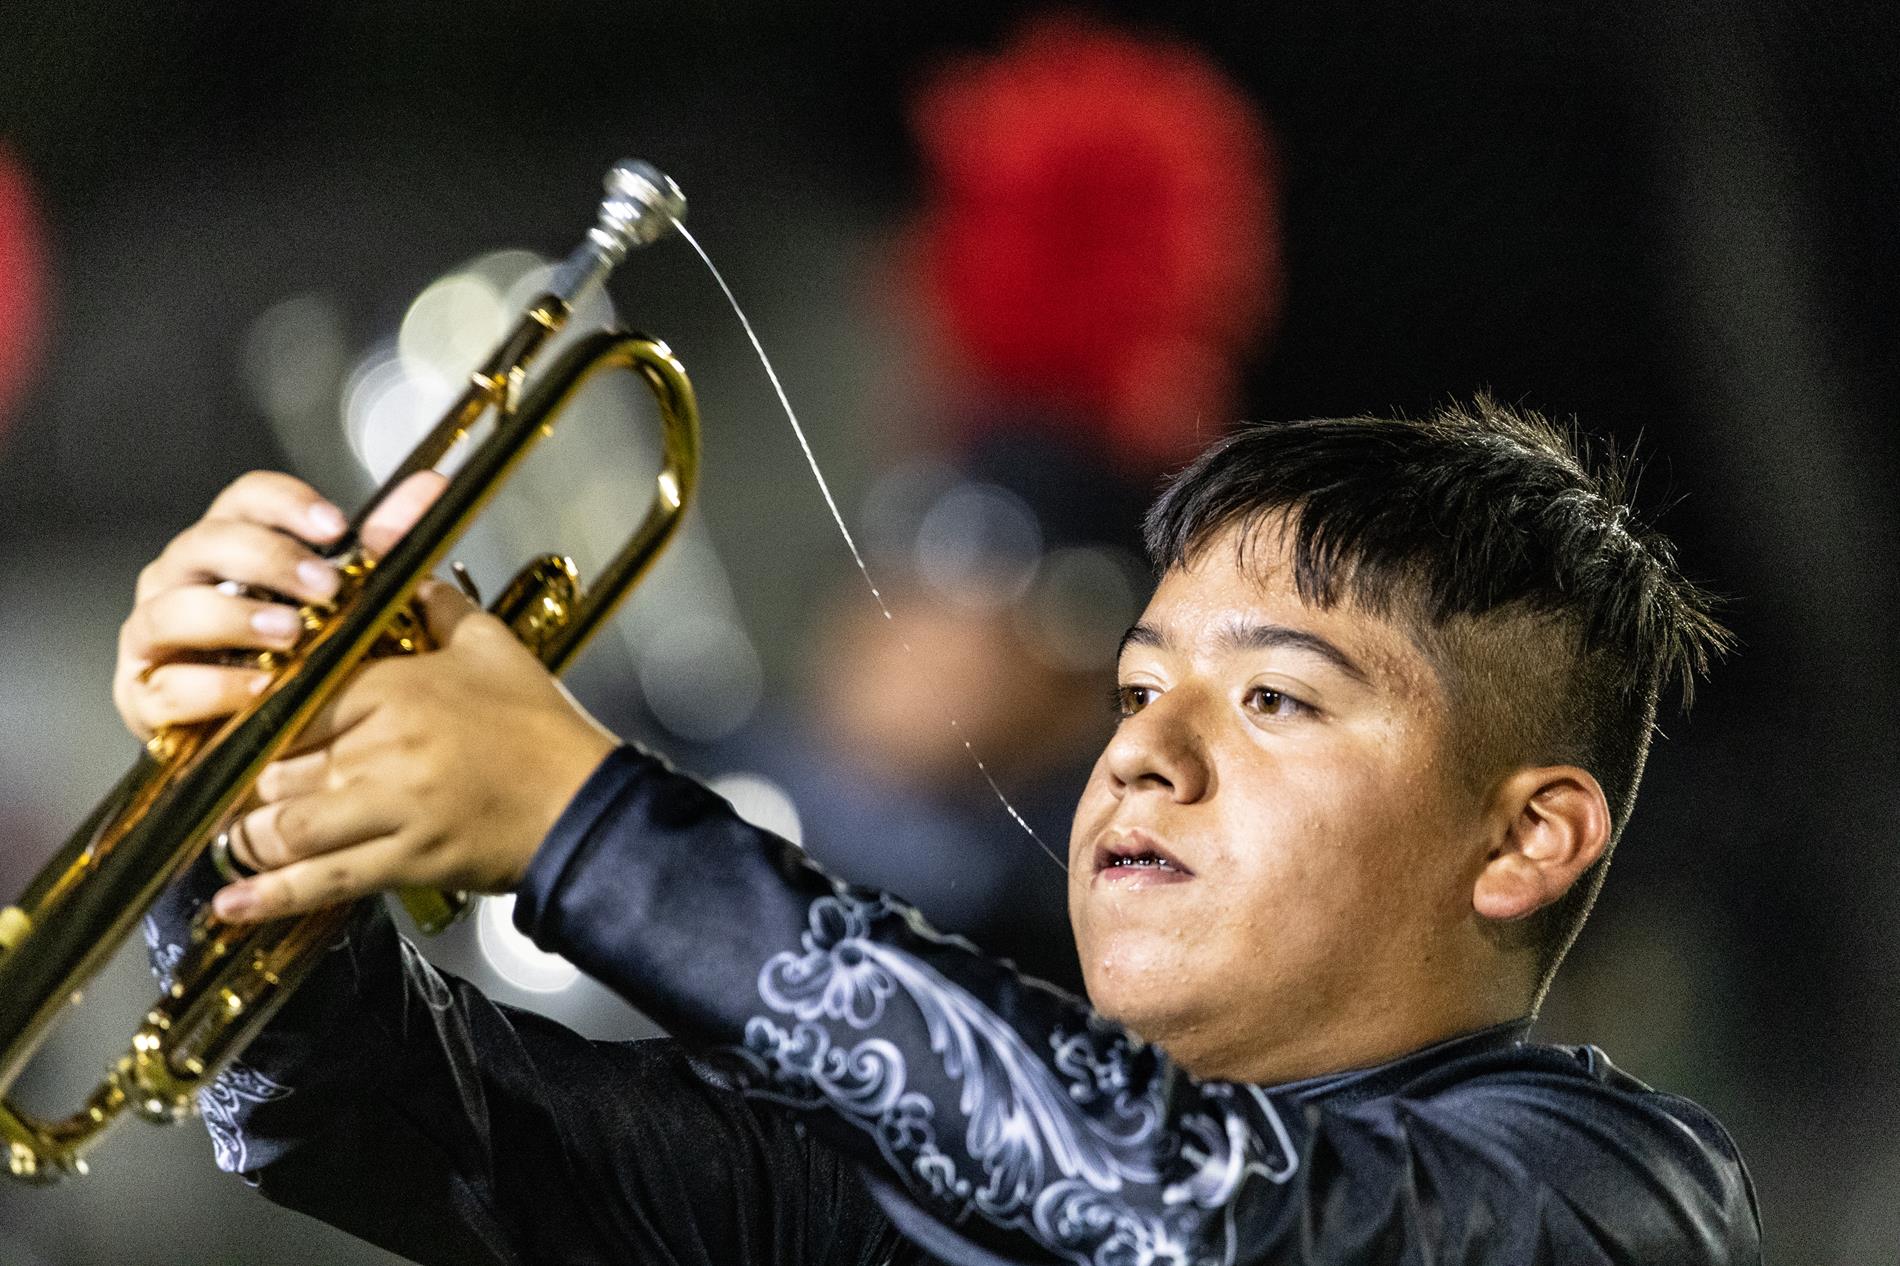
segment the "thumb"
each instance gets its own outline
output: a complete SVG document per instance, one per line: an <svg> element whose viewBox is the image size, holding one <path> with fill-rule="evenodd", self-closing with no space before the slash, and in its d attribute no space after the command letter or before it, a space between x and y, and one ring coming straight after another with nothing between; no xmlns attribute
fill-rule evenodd
<svg viewBox="0 0 1900 1266"><path fill-rule="evenodd" d="M396 487L373 511L362 527L360 537L372 556L379 558L387 553L414 525L441 494L447 484L447 477L431 469L413 474Z"/></svg>

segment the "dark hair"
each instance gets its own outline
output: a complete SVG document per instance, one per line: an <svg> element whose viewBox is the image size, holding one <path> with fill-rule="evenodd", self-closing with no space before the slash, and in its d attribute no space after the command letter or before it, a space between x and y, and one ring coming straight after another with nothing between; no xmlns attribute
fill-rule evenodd
<svg viewBox="0 0 1900 1266"><path fill-rule="evenodd" d="M1463 766L1474 780L1528 764L1573 763L1590 771L1603 787L1612 815L1611 846L1629 819L1664 686L1679 679L1686 709L1695 679L1731 642L1712 614L1712 599L1679 575L1670 541L1637 523L1629 502L1631 466L1609 454L1595 459L1585 444L1534 413L1479 396L1469 407L1445 407L1422 419L1345 418L1246 426L1213 445L1171 481L1144 521L1147 550L1158 571L1188 563L1224 529L1237 525L1243 567L1262 527L1285 523L1298 595L1323 608L1345 602L1406 627L1432 660L1447 688ZM1609 862L1610 849L1566 893L1522 925L1538 955L1538 998L1592 906Z"/></svg>

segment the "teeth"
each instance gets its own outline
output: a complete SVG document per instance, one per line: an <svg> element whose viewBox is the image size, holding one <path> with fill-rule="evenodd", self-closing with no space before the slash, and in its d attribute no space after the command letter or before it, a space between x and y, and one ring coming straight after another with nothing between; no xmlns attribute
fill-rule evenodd
<svg viewBox="0 0 1900 1266"><path fill-rule="evenodd" d="M1171 868L1169 863L1163 859L1152 854L1147 854L1136 857L1122 856L1115 858L1110 867L1150 867Z"/></svg>

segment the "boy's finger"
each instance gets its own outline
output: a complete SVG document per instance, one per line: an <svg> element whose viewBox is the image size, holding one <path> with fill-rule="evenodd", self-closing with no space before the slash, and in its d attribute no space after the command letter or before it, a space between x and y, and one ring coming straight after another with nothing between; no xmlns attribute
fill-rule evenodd
<svg viewBox="0 0 1900 1266"><path fill-rule="evenodd" d="M421 471L407 478L390 493L365 522L361 531L362 542L373 556L380 557L388 552L414 525L441 494L447 483L446 477L434 471Z"/></svg>
<svg viewBox="0 0 1900 1266"><path fill-rule="evenodd" d="M240 520L280 530L314 544L325 544L339 536L348 523L341 511L304 482L284 473L256 470L233 481L218 495L204 516L207 520Z"/></svg>

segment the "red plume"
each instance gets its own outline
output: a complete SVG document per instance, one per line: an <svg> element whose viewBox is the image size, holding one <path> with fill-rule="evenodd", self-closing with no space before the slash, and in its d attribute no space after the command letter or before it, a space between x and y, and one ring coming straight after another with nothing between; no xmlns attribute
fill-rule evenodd
<svg viewBox="0 0 1900 1266"><path fill-rule="evenodd" d="M4 431L8 411L24 391L38 360L41 341L42 304L45 296L47 261L41 224L28 175L5 146L0 143L0 432Z"/></svg>
<svg viewBox="0 0 1900 1266"><path fill-rule="evenodd" d="M1035 21L995 56L970 58L948 66L915 98L914 118L927 176L918 240L921 281L953 348L985 387L1021 403L1056 409L1087 429L1117 465L1140 471L1170 461L1230 423L1243 362L1259 351L1278 311L1282 283L1274 151L1269 129L1251 99L1199 50L1173 39L1136 36L1085 18L1066 16Z"/></svg>

